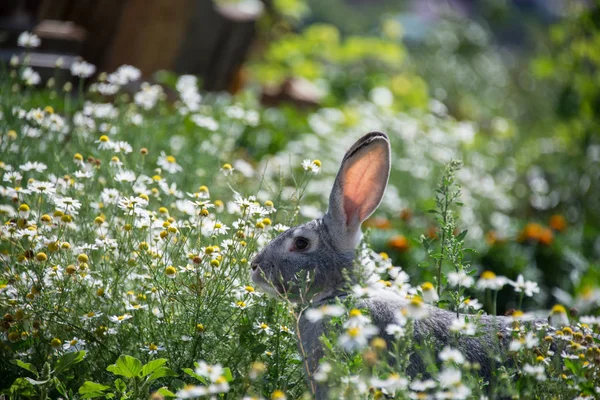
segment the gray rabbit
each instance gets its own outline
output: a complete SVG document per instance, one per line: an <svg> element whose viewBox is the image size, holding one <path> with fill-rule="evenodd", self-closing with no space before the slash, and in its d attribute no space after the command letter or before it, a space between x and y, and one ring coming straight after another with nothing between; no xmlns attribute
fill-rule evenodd
<svg viewBox="0 0 600 400"><path fill-rule="evenodd" d="M290 297L299 296L298 274L305 270L311 278L310 293L313 307L335 301L336 297L346 296L347 278L352 272L355 249L361 238L361 224L373 213L380 203L387 185L390 171L390 144L386 134L372 131L359 139L346 153L335 181L329 200L329 208L324 217L292 228L278 236L253 259L251 265L253 281L267 291L283 294ZM480 363L482 377L489 378L495 362L490 359L490 353L506 344L507 340L496 332L506 332L505 327L513 320L506 317L495 317L483 315L479 322L483 327L483 336L461 338L459 348L469 361ZM323 322L312 323L301 314L298 326L301 353L306 357L305 365L310 383L317 399L327 398L327 389L315 383L312 378L323 354L319 338L325 331ZM390 342L394 339L385 334L387 326L396 322L395 317L398 311L407 307L409 300L390 291L382 290L358 303L359 307L368 309L374 324L379 328L380 335ZM427 338L439 349L454 342L449 328L457 314L428 305L429 316L414 323L414 341L418 343ZM416 353L412 353L407 374L412 376L425 372L425 364Z"/></svg>

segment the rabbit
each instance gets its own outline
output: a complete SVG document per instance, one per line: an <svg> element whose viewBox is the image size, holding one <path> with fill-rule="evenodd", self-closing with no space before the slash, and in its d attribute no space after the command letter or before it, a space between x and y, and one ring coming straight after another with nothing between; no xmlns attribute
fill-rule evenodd
<svg viewBox="0 0 600 400"><path fill-rule="evenodd" d="M361 225L378 207L384 194L390 173L391 153L389 140L386 134L379 132L371 132L360 138L345 154L330 195L328 210L324 217L289 229L274 239L251 261L251 278L262 289L272 294L298 297L298 275L302 270L310 273L310 292L313 307L334 301L336 297L346 296L347 276L352 271L356 248L362 238ZM497 317L482 315L479 321L483 325L484 335L477 337L465 337L460 340L459 348L469 361L479 363L481 376L489 380L495 362L489 359L490 350L507 345L507 340L496 333L501 332L514 320L508 317ZM317 399L327 398L327 388L314 382L313 377L323 353L319 337L326 332L323 320L312 324L302 313L298 322L299 347L305 358L305 367L311 388ZM396 322L394 317L398 311L407 307L410 300L386 290L382 290L358 302L358 306L369 310L373 323L378 327L380 335L390 344L393 338L385 333L388 325ZM414 322L413 334L415 343L431 337L438 351L447 344L454 344L449 327L456 317L455 313L428 305L428 317ZM426 365L414 352L410 357L407 374L411 376L425 372Z"/></svg>

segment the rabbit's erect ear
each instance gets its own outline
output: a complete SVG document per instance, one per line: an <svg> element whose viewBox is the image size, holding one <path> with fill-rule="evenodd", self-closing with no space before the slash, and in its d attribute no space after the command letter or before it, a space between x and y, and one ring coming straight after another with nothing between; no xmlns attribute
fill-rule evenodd
<svg viewBox="0 0 600 400"><path fill-rule="evenodd" d="M331 193L329 203L329 209L325 217L325 222L339 247L344 250L354 249L360 239L360 226L375 210L381 202L388 181L390 170L390 144L386 134L378 132L371 132L358 140L346 154L343 160Z"/></svg>

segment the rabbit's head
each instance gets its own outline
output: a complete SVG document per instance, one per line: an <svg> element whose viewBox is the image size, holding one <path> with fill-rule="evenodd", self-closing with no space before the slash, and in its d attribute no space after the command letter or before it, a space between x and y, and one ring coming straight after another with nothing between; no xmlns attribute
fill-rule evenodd
<svg viewBox="0 0 600 400"><path fill-rule="evenodd" d="M344 270L351 270L355 249L361 238L361 224L373 213L380 203L387 185L390 169L390 147L388 138L384 133L371 132L358 140L345 155L330 195L328 212L323 217L289 229L278 236L263 249L251 262L252 280L267 292L292 295L297 295L300 284L298 279L302 272L306 272L311 279L308 283L309 293L314 299L323 298L338 291L345 283Z"/></svg>

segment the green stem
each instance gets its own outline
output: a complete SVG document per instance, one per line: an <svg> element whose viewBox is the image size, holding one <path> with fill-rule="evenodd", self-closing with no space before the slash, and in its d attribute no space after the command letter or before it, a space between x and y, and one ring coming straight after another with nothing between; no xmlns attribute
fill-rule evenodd
<svg viewBox="0 0 600 400"><path fill-rule="evenodd" d="M522 291L521 291L519 296L519 300L517 309L520 310L522 309L522 305L524 296L524 292Z"/></svg>

